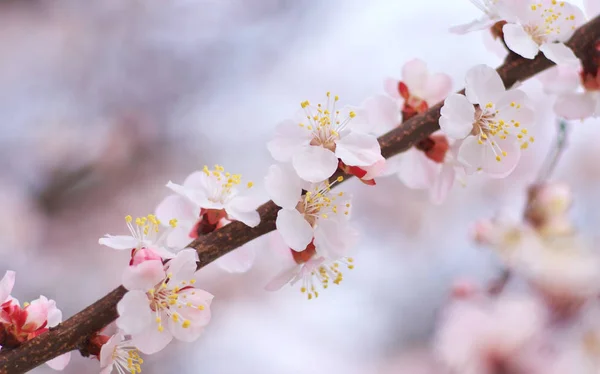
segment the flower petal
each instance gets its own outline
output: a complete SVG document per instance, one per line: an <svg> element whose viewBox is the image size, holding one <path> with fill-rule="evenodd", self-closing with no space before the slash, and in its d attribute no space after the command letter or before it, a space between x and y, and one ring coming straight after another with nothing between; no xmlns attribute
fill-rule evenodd
<svg viewBox="0 0 600 374"><path fill-rule="evenodd" d="M494 25L496 21L492 20L488 17L484 16L469 23L455 26L452 27L448 30L452 33L460 35L476 31L487 29Z"/></svg>
<svg viewBox="0 0 600 374"><path fill-rule="evenodd" d="M435 73L437 74L430 75L426 83L424 90L425 94L424 95L427 102L430 107L445 99L449 95L452 88L452 79L447 74L439 73Z"/></svg>
<svg viewBox="0 0 600 374"><path fill-rule="evenodd" d="M384 81L384 91L391 97L396 99L400 99L401 97L400 93L398 88L399 82L397 79L391 78L386 78Z"/></svg>
<svg viewBox="0 0 600 374"><path fill-rule="evenodd" d="M31 330L35 330L43 325L47 322L49 305L49 301L45 296L40 296L39 298L31 302L25 309L27 313L26 321L24 322L24 326L27 326L27 329Z"/></svg>
<svg viewBox="0 0 600 374"><path fill-rule="evenodd" d="M381 149L378 141L376 137L371 135L352 132L336 141L336 147L335 156L343 161L346 165L355 166L370 166L377 162L381 159Z"/></svg>
<svg viewBox="0 0 600 374"><path fill-rule="evenodd" d="M594 115L596 105L596 101L593 94L585 92L583 93L576 93L566 94L558 96L557 100L554 107L555 112L560 116L570 120L577 119L583 119L588 118Z"/></svg>
<svg viewBox="0 0 600 374"><path fill-rule="evenodd" d="M429 74L427 66L425 62L419 59L413 59L404 64L402 71L402 80L410 90L411 94L421 97L426 84L427 79Z"/></svg>
<svg viewBox="0 0 600 374"><path fill-rule="evenodd" d="M187 248L177 253L177 256L167 263L167 272L172 274L170 284L176 284L182 281L189 281L193 278L197 268L196 262L198 261L198 253L193 249Z"/></svg>
<svg viewBox="0 0 600 374"><path fill-rule="evenodd" d="M535 113L532 107L529 99L525 93L520 90L514 89L505 92L496 104L497 116L498 120L502 120L507 123L512 123L519 122L520 127L524 127L534 125L535 119Z"/></svg>
<svg viewBox="0 0 600 374"><path fill-rule="evenodd" d="M226 254L215 261L220 268L230 273L245 273L252 267L256 254L256 249L252 243L248 243Z"/></svg>
<svg viewBox="0 0 600 374"><path fill-rule="evenodd" d="M185 307L178 309L179 312L184 319L188 319L193 326L202 327L206 326L211 321L211 312L210 307L214 296L208 292L197 288L189 288L179 292L180 295L192 305L191 307Z"/></svg>
<svg viewBox="0 0 600 374"><path fill-rule="evenodd" d="M265 178L265 188L271 199L278 205L285 208L293 209L297 204L302 193L302 187L303 183L293 169L289 164L271 165Z"/></svg>
<svg viewBox="0 0 600 374"><path fill-rule="evenodd" d="M400 124L400 108L395 100L385 95L376 95L367 99L362 103L362 107L364 108L367 118L366 122L370 125L370 129L360 129L366 132L371 131L378 134L388 131L396 127Z"/></svg>
<svg viewBox="0 0 600 374"><path fill-rule="evenodd" d="M477 65L470 69L469 70L466 75L466 86L465 90L466 96L471 103L475 104L479 104L483 106L490 102L495 103L500 96L506 91L502 80L496 70L486 65Z"/></svg>
<svg viewBox="0 0 600 374"><path fill-rule="evenodd" d="M452 165L444 164L439 175L437 177L433 186L430 191L430 198L433 204L441 204L445 200L448 193L453 186L456 174L454 167Z"/></svg>
<svg viewBox="0 0 600 374"><path fill-rule="evenodd" d="M580 61L571 49L563 43L545 43L540 46L540 49L548 59L559 65L580 66Z"/></svg>
<svg viewBox="0 0 600 374"><path fill-rule="evenodd" d="M539 46L523 28L521 25L513 24L505 24L503 27L504 40L511 51L527 59L533 59L539 52Z"/></svg>
<svg viewBox="0 0 600 374"><path fill-rule="evenodd" d="M200 211L200 207L195 206L192 202L180 195L170 195L160 202L155 211L157 219L165 223L169 222L172 219L176 219L179 221L194 221L199 219Z"/></svg>
<svg viewBox="0 0 600 374"><path fill-rule="evenodd" d="M181 341L186 342L193 342L197 340L200 336L204 330L204 326L196 326L192 324L188 327L184 328L181 321L176 322L172 319L168 319L168 327L174 338Z"/></svg>
<svg viewBox="0 0 600 374"><path fill-rule="evenodd" d="M195 187L189 187L181 185L168 181L166 187L170 189L176 193L188 199L192 203L200 207L207 209L222 209L223 207L221 203L215 202L209 200L206 193L206 187L201 188ZM202 172L195 172L203 175L205 174Z"/></svg>
<svg viewBox="0 0 600 374"><path fill-rule="evenodd" d="M152 313L149 305L149 301L146 292L135 290L127 292L117 305L117 309L119 316L116 322L117 326L127 334L137 334L149 328L152 321Z"/></svg>
<svg viewBox="0 0 600 374"><path fill-rule="evenodd" d="M576 91L580 84L581 80L578 67L567 65L563 65L559 66L555 66L538 75L538 78L544 86L544 91L549 94L559 94L570 93Z"/></svg>
<svg viewBox="0 0 600 374"><path fill-rule="evenodd" d="M58 325L58 324L62 322L62 313L56 306L56 302L53 300L49 300L48 311L47 322L47 326L50 327L54 327Z"/></svg>
<svg viewBox="0 0 600 374"><path fill-rule="evenodd" d="M46 363L49 367L53 369L58 371L62 371L68 364L70 362L71 356L71 352L66 353L48 361Z"/></svg>
<svg viewBox="0 0 600 374"><path fill-rule="evenodd" d="M434 184L435 180L440 168L440 166L431 160L428 159L423 152L413 148L400 155L400 160L398 164L398 178L408 187L412 189L430 189Z"/></svg>
<svg viewBox="0 0 600 374"><path fill-rule="evenodd" d="M137 247L139 243L137 239L131 236L122 236L124 235L113 236L106 233L105 237L99 239L98 244L106 246L114 249L121 250L130 250Z"/></svg>
<svg viewBox="0 0 600 374"><path fill-rule="evenodd" d="M292 268L285 269L276 275L265 287L265 291L276 291L282 288L284 285L289 283L300 271L301 265L294 265Z"/></svg>
<svg viewBox="0 0 600 374"><path fill-rule="evenodd" d="M464 163L470 171L480 170L492 177L497 178L502 178L508 176L516 167L520 158L521 153L519 145L514 137L509 137L504 140L494 136L494 142L499 146L502 151L506 152L506 157L502 157L500 162L496 158L500 152L497 148L494 150L488 141L483 144L478 144L478 137L472 136L465 139L459 150L458 158L460 162Z"/></svg>
<svg viewBox="0 0 600 374"><path fill-rule="evenodd" d="M153 325L141 332L132 336L132 343L140 352L147 354L153 354L158 352L165 348L170 343L173 338L172 333L166 328L160 332L157 327Z"/></svg>
<svg viewBox="0 0 600 374"><path fill-rule="evenodd" d="M448 96L444 103L444 105L441 109L441 116L439 122L441 130L449 137L455 139L464 139L473 129L473 125L475 113L475 110L473 106L465 96L454 93Z"/></svg>
<svg viewBox="0 0 600 374"><path fill-rule="evenodd" d="M136 290L147 291L163 280L166 276L162 262L159 260L148 260L134 266L128 266L124 271L122 277L122 282L124 287L129 290Z"/></svg>
<svg viewBox="0 0 600 374"><path fill-rule="evenodd" d="M315 183L321 182L329 178L337 170L338 164L338 160L335 154L328 149L318 146L309 146L304 148L293 156L292 163L298 175L301 178L307 181Z"/></svg>
<svg viewBox="0 0 600 374"><path fill-rule="evenodd" d="M294 209L283 209L278 212L276 223L276 228L280 233L285 243L292 249L296 251L304 251L306 248L313 238L313 230L309 223L305 220L304 216Z"/></svg>
<svg viewBox="0 0 600 374"><path fill-rule="evenodd" d="M10 295L14 286L16 274L14 271L8 270L0 282L0 304L4 303Z"/></svg>
<svg viewBox="0 0 600 374"><path fill-rule="evenodd" d="M345 256L349 248L355 244L357 237L356 232L348 224L335 220L325 219L320 221L314 232L314 241L316 252L320 255L330 259L338 259Z"/></svg>
<svg viewBox="0 0 600 374"><path fill-rule="evenodd" d="M112 357L114 350L119 343L123 341L124 335L119 331L110 338L106 343L102 345L100 352L99 359L101 367L105 367L109 365L114 361Z"/></svg>
<svg viewBox="0 0 600 374"><path fill-rule="evenodd" d="M291 160L292 156L299 152L304 147L308 145L312 137L310 131L300 125L292 120L286 120L277 126L274 137L272 140L268 142L267 147L274 159L281 162L287 162Z"/></svg>
<svg viewBox="0 0 600 374"><path fill-rule="evenodd" d="M260 222L260 216L256 209L259 204L254 198L246 196L238 195L234 197L226 204L225 209L228 215L231 219L239 221L250 227L256 227Z"/></svg>

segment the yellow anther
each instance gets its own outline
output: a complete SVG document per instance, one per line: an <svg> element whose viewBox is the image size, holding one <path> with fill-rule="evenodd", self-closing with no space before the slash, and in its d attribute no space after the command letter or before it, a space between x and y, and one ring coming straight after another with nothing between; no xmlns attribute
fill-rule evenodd
<svg viewBox="0 0 600 374"><path fill-rule="evenodd" d="M355 118L356 114L354 111L350 111L349 113L349 117L351 118Z"/></svg>
<svg viewBox="0 0 600 374"><path fill-rule="evenodd" d="M155 319L156 323L159 323L160 325L161 321L161 318L160 317L156 317L156 321Z"/></svg>
<svg viewBox="0 0 600 374"><path fill-rule="evenodd" d="M497 161L501 161L501 157L498 155L497 154L496 159Z"/></svg>
<svg viewBox="0 0 600 374"><path fill-rule="evenodd" d="M185 328L189 328L191 324L191 321L189 320L184 320L182 324L182 327Z"/></svg>
<svg viewBox="0 0 600 374"><path fill-rule="evenodd" d="M131 215L127 215L126 217L125 215L125 220L127 223L131 223L132 221L133 220Z"/></svg>
<svg viewBox="0 0 600 374"><path fill-rule="evenodd" d="M191 279L190 282L190 284L195 284L196 282L196 280L195 279Z"/></svg>
<svg viewBox="0 0 600 374"><path fill-rule="evenodd" d="M172 316L172 320L175 322L178 322L179 320L179 315L176 313L175 312Z"/></svg>
<svg viewBox="0 0 600 374"><path fill-rule="evenodd" d="M252 181L251 181L247 183L247 188L252 188L254 184L253 183Z"/></svg>
<svg viewBox="0 0 600 374"><path fill-rule="evenodd" d="M163 332L164 331L164 327L162 325L158 325L158 328L157 328L159 332Z"/></svg>
<svg viewBox="0 0 600 374"><path fill-rule="evenodd" d="M196 308L199 310L204 310L205 309L204 305L200 305Z"/></svg>
<svg viewBox="0 0 600 374"><path fill-rule="evenodd" d="M343 176L338 176L337 178L337 182L342 182L344 180Z"/></svg>
<svg viewBox="0 0 600 374"><path fill-rule="evenodd" d="M301 287L300 291L303 293L305 293L307 291L306 288L307 287Z"/></svg>

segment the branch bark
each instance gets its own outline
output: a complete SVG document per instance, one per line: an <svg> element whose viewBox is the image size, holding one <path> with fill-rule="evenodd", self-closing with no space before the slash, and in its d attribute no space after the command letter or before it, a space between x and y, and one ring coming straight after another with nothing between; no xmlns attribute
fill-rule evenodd
<svg viewBox="0 0 600 374"><path fill-rule="evenodd" d="M94 333L108 325L118 317L116 305L127 291L120 285L108 294L50 331L39 336L14 349L0 351L0 374L14 374L26 372L57 356L73 350L78 350L85 356L89 355L86 348L89 339ZM279 208L271 200L258 208L262 222L254 228L250 228L239 222L234 222L216 231L195 240L191 245L199 254L198 268L202 267L234 249L258 237L275 230L275 221ZM387 158L407 150L419 141L439 129L438 121L440 116L440 110L443 104L439 103L428 111L412 118L379 138L383 156ZM540 53L535 59L529 60L522 58L509 58L497 70L507 88L519 81L523 81L554 65ZM596 17L576 31L568 44L580 58L584 59L588 53L592 53L596 41L600 39L600 17Z"/></svg>

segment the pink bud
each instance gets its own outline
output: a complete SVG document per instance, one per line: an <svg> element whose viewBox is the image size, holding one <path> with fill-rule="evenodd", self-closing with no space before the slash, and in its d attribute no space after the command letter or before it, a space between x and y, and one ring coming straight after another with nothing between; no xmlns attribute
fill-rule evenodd
<svg viewBox="0 0 600 374"><path fill-rule="evenodd" d="M135 251L130 262L130 266L135 266L140 264L146 261L153 260L157 260L162 261L162 259L153 249L144 247Z"/></svg>

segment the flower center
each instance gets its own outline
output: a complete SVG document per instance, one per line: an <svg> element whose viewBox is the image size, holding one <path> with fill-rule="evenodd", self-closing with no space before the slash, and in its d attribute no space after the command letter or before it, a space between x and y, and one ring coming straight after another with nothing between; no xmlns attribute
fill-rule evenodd
<svg viewBox="0 0 600 374"><path fill-rule="evenodd" d="M300 291L307 294L307 299L310 300L319 296L319 292L317 290L317 286L320 285L324 289L328 288L330 280L335 284L338 285L342 282L343 276L340 264L344 265L349 269L354 269L354 261L352 257L347 257L335 261L327 262L323 259L320 265L310 268L309 264L305 264L302 270L302 284Z"/></svg>
<svg viewBox="0 0 600 374"><path fill-rule="evenodd" d="M210 170L205 164L202 171L210 178L212 183L207 183L206 190L208 200L214 203L219 203L223 204L235 191L235 186L241 184L242 174L233 174L226 172L223 167L215 164L214 169ZM246 187L250 188L253 186L253 182L248 182Z"/></svg>
<svg viewBox="0 0 600 374"><path fill-rule="evenodd" d="M128 372L132 374L138 374L142 372L141 367L144 361L140 356L138 350L134 347L125 347L117 345L114 349L112 356L113 360L117 366L118 373L123 373Z"/></svg>
<svg viewBox="0 0 600 374"><path fill-rule="evenodd" d="M540 3L531 5L530 9L534 12L540 12L539 16L544 21L539 23L535 22L524 26L525 30L539 46L548 40L548 35L561 35L561 23L564 25L563 21L575 21L576 17L575 14L564 15L562 10L565 6L565 2L556 0L552 0L549 4L544 4ZM571 26L572 31L576 29L574 22L573 22Z"/></svg>
<svg viewBox="0 0 600 374"><path fill-rule="evenodd" d="M162 324L162 315L163 313L174 322L181 322L182 328L188 328L191 324L190 320L182 318L176 309L187 308L191 308L200 310L204 310L204 305L200 304L199 305L189 301L187 294L182 294L181 291L193 289L193 285L196 281L192 279L188 281L181 281L179 285L169 284L173 274L168 274L165 279L147 292L150 309L156 313L156 321L158 330L162 332L164 328ZM195 291L191 291L190 294L195 296Z"/></svg>
<svg viewBox="0 0 600 374"><path fill-rule="evenodd" d="M150 214L145 217L136 217L135 221L131 215L127 215L125 219L127 226L130 231L132 236L140 242L140 248L133 248L136 249L140 249L145 242L158 243L168 232L167 230L160 235L160 227L161 221L157 219L155 215ZM170 219L169 224L174 229L177 225L177 219Z"/></svg>
<svg viewBox="0 0 600 374"><path fill-rule="evenodd" d="M331 101L331 93L327 91L327 101L325 105L319 103L316 108L312 107L308 101L301 102L301 106L305 112L308 123L300 123L299 126L311 131L312 135L311 145L316 146L321 146L335 152L335 141L340 138L340 132L345 129L349 122L356 116L355 112L350 111L345 119L336 108L336 104L339 99L337 95Z"/></svg>
<svg viewBox="0 0 600 374"><path fill-rule="evenodd" d="M337 198L344 196L344 192L340 192L336 194L331 194L331 187L337 182L343 181L343 177L339 176L334 182L330 183L326 181L321 184L317 185L311 190L307 192L299 202L296 209L302 213L311 226L314 226L318 219L327 219L330 214L337 214L339 209L344 212L345 215L349 215L350 202L340 207L336 202Z"/></svg>

